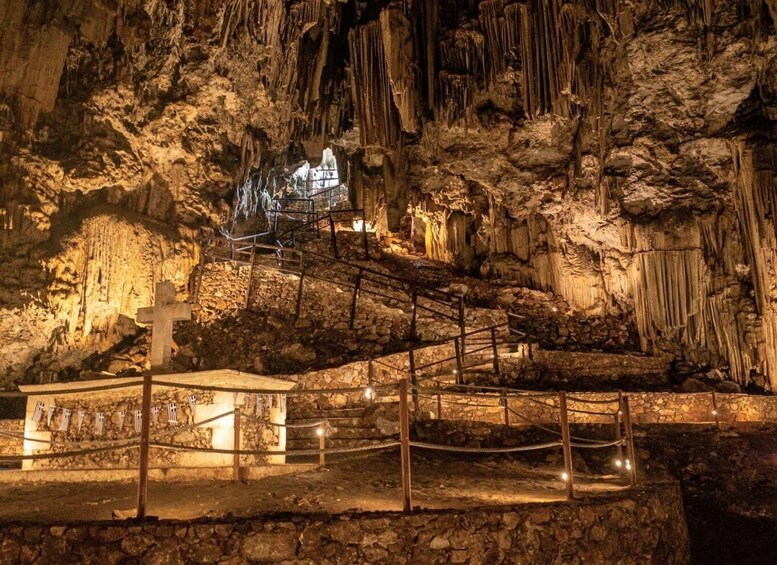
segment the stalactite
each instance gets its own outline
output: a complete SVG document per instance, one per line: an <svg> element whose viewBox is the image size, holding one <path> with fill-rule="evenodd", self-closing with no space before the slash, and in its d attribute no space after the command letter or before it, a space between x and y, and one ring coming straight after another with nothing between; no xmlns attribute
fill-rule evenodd
<svg viewBox="0 0 777 565"><path fill-rule="evenodd" d="M382 11L379 17L384 51L387 61L387 65L393 100L398 112L403 131L414 134L418 129L418 116L420 112L420 102L418 95L420 88L420 81L417 75L416 52L413 40L411 23L405 16L401 10L388 7Z"/></svg>
<svg viewBox="0 0 777 565"><path fill-rule="evenodd" d="M349 35L349 43L352 69L351 73L352 93L355 103L361 142L363 146L375 145L386 148L395 147L401 136L399 120L394 103L379 21L374 21L353 29Z"/></svg>
<svg viewBox="0 0 777 565"><path fill-rule="evenodd" d="M764 373L768 375L773 389L777 389L777 289L777 208L777 150L772 145L749 149L743 143L734 147L734 161L737 180L734 184L734 200L744 247L748 250L753 289L758 312L762 318L766 344L763 358L765 362Z"/></svg>

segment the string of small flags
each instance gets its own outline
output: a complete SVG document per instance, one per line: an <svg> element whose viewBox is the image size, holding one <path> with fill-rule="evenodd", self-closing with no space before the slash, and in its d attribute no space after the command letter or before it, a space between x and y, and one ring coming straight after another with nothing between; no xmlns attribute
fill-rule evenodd
<svg viewBox="0 0 777 565"><path fill-rule="evenodd" d="M45 417L47 427L52 431L67 432L71 431L71 422L74 411L76 416L74 424L77 433L81 433L90 419L93 425L94 435L100 436L105 432L106 415L110 420L112 414L117 414L118 430L123 432L128 414L131 418L134 432L139 434L142 426L143 413L141 409L135 409L129 412L125 410L114 412L75 410L54 405L46 405L43 401L38 401L33 411L32 422L40 424ZM268 414L277 405L284 413L286 409L286 396L278 394L264 395L257 393L243 393L242 403L247 414L253 413L255 417L264 418L266 409ZM169 402L152 406L151 411L151 423L155 425L159 422L159 415L164 411L167 424L179 424L178 402ZM196 422L196 416L198 399L197 395L191 394L187 400L192 417L192 423ZM51 424L57 412L62 413L58 424L54 429ZM239 393L234 393L234 401L236 407L239 403Z"/></svg>

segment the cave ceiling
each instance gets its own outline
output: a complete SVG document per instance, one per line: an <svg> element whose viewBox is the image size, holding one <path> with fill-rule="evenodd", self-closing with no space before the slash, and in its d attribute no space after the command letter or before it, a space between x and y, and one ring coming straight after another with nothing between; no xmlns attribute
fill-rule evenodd
<svg viewBox="0 0 777 565"><path fill-rule="evenodd" d="M329 145L375 223L386 231L398 230L409 213L435 234L461 228L467 238L447 238L426 251L469 272L558 293L574 308L594 316L616 311L635 323L644 350L660 348L730 366L732 377L744 383L754 371L777 377L777 288L775 225L777 82L776 0L303 0L0 0L0 375L19 380L42 368L57 370L133 330L133 310L149 302L155 280L172 279L183 291L198 261L201 229L222 226L244 211L246 193L277 182L304 159L316 163Z"/></svg>

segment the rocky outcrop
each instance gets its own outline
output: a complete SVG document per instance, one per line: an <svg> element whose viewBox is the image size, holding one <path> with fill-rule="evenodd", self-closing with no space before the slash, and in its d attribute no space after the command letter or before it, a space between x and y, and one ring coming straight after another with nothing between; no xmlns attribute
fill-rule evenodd
<svg viewBox="0 0 777 565"><path fill-rule="evenodd" d="M771 0L443 0L181 1L61 2L50 8L3 0L0 37L0 262L0 311L21 322L3 330L3 373L13 379L33 376L29 368L56 370L49 357L56 345L79 356L116 342L108 328L134 299L123 296L101 307L105 294L126 295L126 273L112 269L95 286L88 275L64 273L77 260L57 248L66 233L87 241L97 216L134 214L133 227L152 219L171 228L154 232L161 249L175 248L176 279L182 291L197 256L197 227L233 224L258 210L260 188L272 189L302 158L317 162L324 146L331 143L356 205L364 207L377 229L411 235L429 254L474 273L560 294L578 314L630 318L643 348L729 369L728 376L744 384L758 373L777 384L772 217L777 79L776 4ZM154 279L169 267L163 269L140 263L134 276ZM68 321L51 322L63 310Z"/></svg>

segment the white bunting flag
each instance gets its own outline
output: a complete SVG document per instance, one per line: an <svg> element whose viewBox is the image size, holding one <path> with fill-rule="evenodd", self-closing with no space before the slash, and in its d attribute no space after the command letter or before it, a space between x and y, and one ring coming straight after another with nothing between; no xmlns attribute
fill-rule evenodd
<svg viewBox="0 0 777 565"><path fill-rule="evenodd" d="M97 412L95 415L95 435L99 436L103 434L104 426L104 414L101 412Z"/></svg>
<svg viewBox="0 0 777 565"><path fill-rule="evenodd" d="M55 412L56 408L56 407L52 405L48 407L47 418L47 424L50 428L54 412Z"/></svg>
<svg viewBox="0 0 777 565"><path fill-rule="evenodd" d="M119 414L119 421L118 425L119 431L123 431L126 415L126 411L120 411Z"/></svg>
<svg viewBox="0 0 777 565"><path fill-rule="evenodd" d="M158 406L154 406L152 409L152 421L155 425L157 423L159 415L161 408Z"/></svg>
<svg viewBox="0 0 777 565"><path fill-rule="evenodd" d="M267 407L268 413L271 413L273 408L274 395L270 394L272 395L268 395L268 405Z"/></svg>
<svg viewBox="0 0 777 565"><path fill-rule="evenodd" d="M280 408L281 412L285 414L286 412L286 395L279 395L280 401Z"/></svg>
<svg viewBox="0 0 777 565"><path fill-rule="evenodd" d="M168 423L173 423L178 424L177 413L177 406L175 402L167 404Z"/></svg>
<svg viewBox="0 0 777 565"><path fill-rule="evenodd" d="M64 409L63 412L62 417L60 421L59 427L59 431L64 432L68 431L72 411L69 409Z"/></svg>
<svg viewBox="0 0 777 565"><path fill-rule="evenodd" d="M85 416L85 412L84 410L80 410L78 411L77 420L77 429L80 434L81 431Z"/></svg>
<svg viewBox="0 0 777 565"><path fill-rule="evenodd" d="M190 395L188 399L191 412L192 416L193 423L196 419L196 407L197 399L196 395Z"/></svg>
<svg viewBox="0 0 777 565"><path fill-rule="evenodd" d="M37 424L42 418L45 410L45 406L43 402L38 401L35 408L32 417L32 421Z"/></svg>
<svg viewBox="0 0 777 565"><path fill-rule="evenodd" d="M238 397L239 393L238 392L234 392L233 395L233 405L237 406L238 401Z"/></svg>
<svg viewBox="0 0 777 565"><path fill-rule="evenodd" d="M262 396L257 393L253 396L255 396L255 416L259 418L263 417L263 400Z"/></svg>
<svg viewBox="0 0 777 565"><path fill-rule="evenodd" d="M134 413L134 427L135 433L141 433L142 427L142 411L140 410L135 410Z"/></svg>

